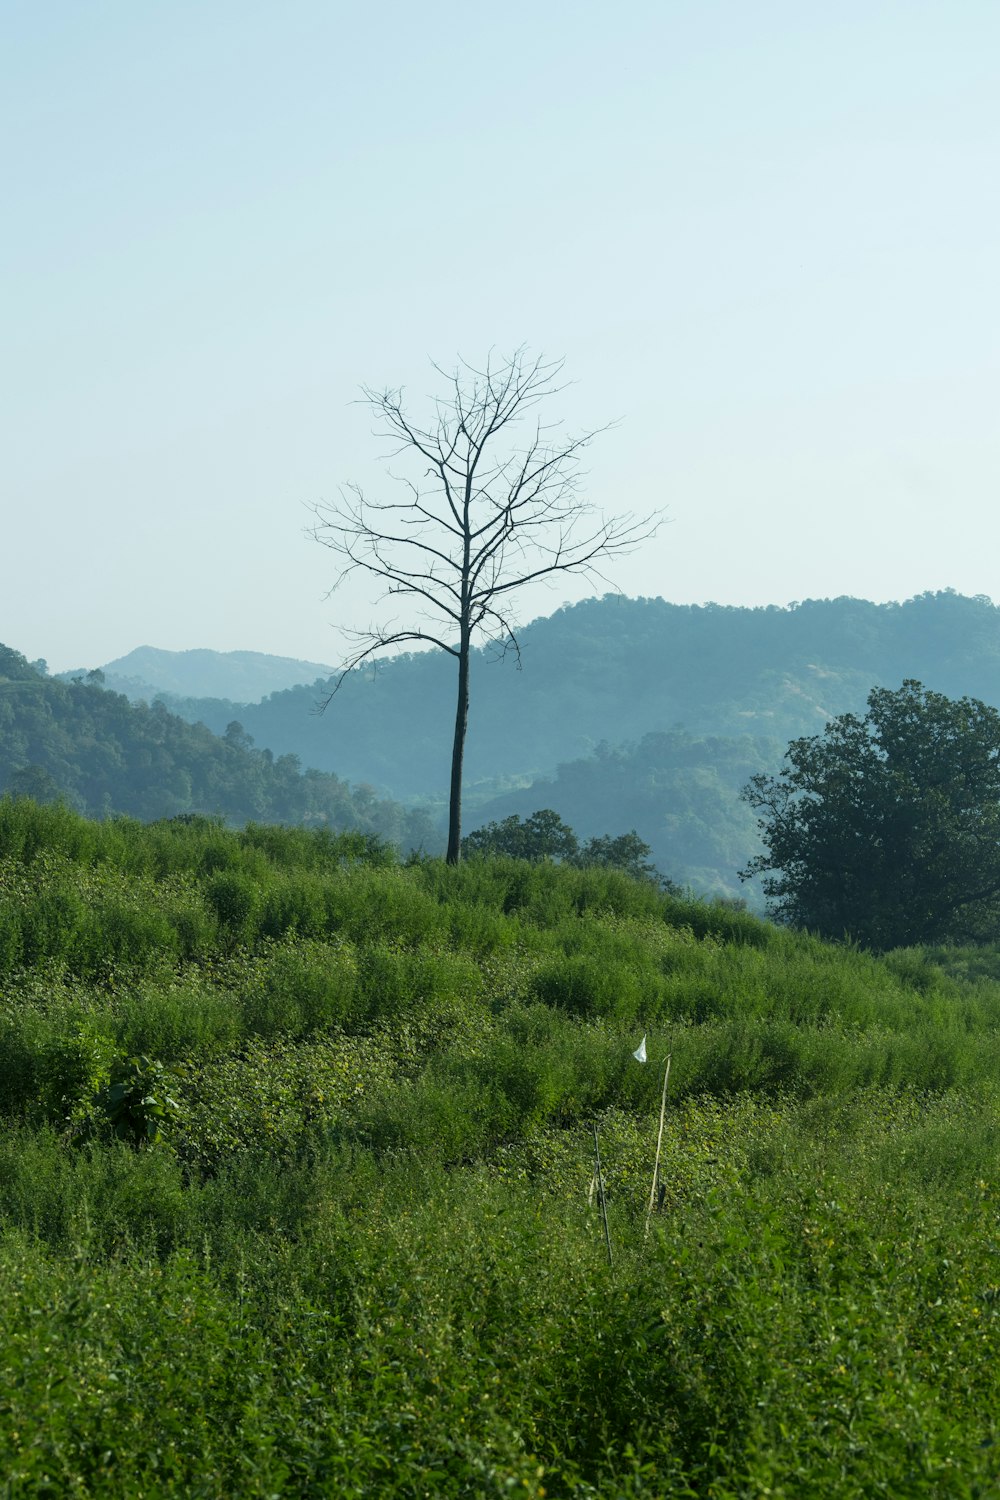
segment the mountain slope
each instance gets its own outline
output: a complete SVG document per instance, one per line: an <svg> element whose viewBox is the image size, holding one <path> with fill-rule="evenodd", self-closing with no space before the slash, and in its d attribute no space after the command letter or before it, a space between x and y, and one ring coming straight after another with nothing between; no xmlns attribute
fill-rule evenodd
<svg viewBox="0 0 1000 1500"><path fill-rule="evenodd" d="M950 696L969 694L1000 704L1000 610L985 599L941 593L883 606L852 599L809 601L786 608L679 606L657 599L590 599L525 626L521 635L522 661L492 659L489 650L478 651L474 663L466 778L474 801L478 782L552 775L561 762L587 755L601 742L639 741L645 734L682 728L699 737L757 736L779 742L821 729L835 714L861 708L873 684L896 686L909 675ZM452 663L440 651L402 657L348 678L324 714L315 712L323 693L318 684L288 688L255 705L171 699L174 710L221 732L234 717L274 753L293 751L309 764L374 783L394 797L445 796L456 691Z"/></svg>
<svg viewBox="0 0 1000 1500"><path fill-rule="evenodd" d="M908 676L952 697L969 694L1000 705L1000 611L988 600L944 592L886 605L845 598L766 608L672 605L660 599L605 597L566 607L523 628L521 667L480 650L474 661L465 794L466 830L506 814L551 806L584 837L635 826L664 872L699 889L736 891L736 871L758 851L754 821L738 790L755 771L776 769L790 738L819 731L838 713L862 710L872 685L895 687ZM316 712L327 684L290 687L254 704L207 698L166 698L172 710L223 735L234 720L260 744L404 799L418 798L438 814L446 800L455 694L453 664L440 651L401 657L347 679L325 713Z"/></svg>
<svg viewBox="0 0 1000 1500"><path fill-rule="evenodd" d="M101 667L109 687L133 699L144 698L149 702L158 694L172 694L197 697L222 698L241 704L255 702L275 691L328 678L332 668L328 665L250 651L221 652L202 648L183 651L171 651L144 645ZM61 680L70 680L80 673L59 673Z"/></svg>
<svg viewBox="0 0 1000 1500"><path fill-rule="evenodd" d="M91 682L64 683L46 678L17 653L0 645L0 791L28 794L43 802L61 797L80 810L98 816L121 812L146 820L194 812L220 815L233 822L250 821L301 823L375 833L405 847L438 845L428 817L376 797L370 788L353 789L333 774L301 769L297 756L255 749L251 740L234 725L223 738L171 714L162 703L134 703Z"/></svg>
<svg viewBox="0 0 1000 1500"><path fill-rule="evenodd" d="M553 778L544 778L486 802L470 819L470 826L500 820L513 812L525 817L544 807L554 808L582 839L598 836L608 828L637 830L650 846L654 863L680 885L717 895L746 897L753 907L763 907L763 897L756 883L745 887L736 874L759 849L755 815L740 797L741 789L760 768L777 766L783 749L776 741L750 737L695 737L677 730L643 736L639 742L616 747L601 745L592 756L561 764Z"/></svg>

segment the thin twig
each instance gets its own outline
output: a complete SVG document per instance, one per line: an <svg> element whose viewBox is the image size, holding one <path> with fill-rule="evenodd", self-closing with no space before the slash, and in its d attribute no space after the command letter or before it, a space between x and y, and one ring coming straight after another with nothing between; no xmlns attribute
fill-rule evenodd
<svg viewBox="0 0 1000 1500"><path fill-rule="evenodd" d="M603 1175L600 1156L597 1126L595 1121L593 1126L599 1199L601 1208L609 1266L613 1266L613 1260L607 1213L607 1209Z"/></svg>
<svg viewBox="0 0 1000 1500"><path fill-rule="evenodd" d="M670 1071L672 1054L668 1054L665 1061L658 1134L653 1174L649 1201L645 1223L644 1238L648 1238L650 1223L656 1199L661 1148L664 1129L668 1081Z"/></svg>

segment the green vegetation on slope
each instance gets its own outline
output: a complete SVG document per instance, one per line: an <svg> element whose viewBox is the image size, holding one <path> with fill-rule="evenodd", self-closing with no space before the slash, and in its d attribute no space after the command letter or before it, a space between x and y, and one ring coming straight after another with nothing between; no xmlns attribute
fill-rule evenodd
<svg viewBox="0 0 1000 1500"><path fill-rule="evenodd" d="M617 873L506 860L398 865L363 836L211 823L88 822L64 808L0 800L0 1468L12 1495L481 1496L971 1496L996 1490L1000 1298L995 1257L1000 1135L1000 989L986 956L904 950L882 960L764 925L738 911L674 898ZM673 1054L661 1204L643 1238L663 1057ZM590 1201L592 1120L601 1130L614 1265ZM652 1062L642 1067L630 1055L645 1030Z"/></svg>
<svg viewBox="0 0 1000 1500"><path fill-rule="evenodd" d="M563 817L584 838L598 837L606 827L634 827L649 844L654 862L680 884L721 895L744 897L755 892L742 886L737 873L760 847L755 815L739 796L742 788L765 766L778 765L783 748L773 742L743 737L697 739L681 730L645 735L639 743L619 747L601 744L592 756L559 765L555 776L490 800L469 818L471 823L526 813L541 803L560 810Z"/></svg>
<svg viewBox="0 0 1000 1500"><path fill-rule="evenodd" d="M846 598L805 602L785 608L674 605L660 599L629 599L612 595L568 606L523 628L521 671L510 656L499 662L487 647L475 654L467 774L470 784L516 775L551 775L559 763L586 755L603 740L619 744L681 727L696 738L755 736L783 746L794 736L820 731L834 714L862 709L872 685L894 685L911 676L952 697L969 694L1000 705L1000 607L945 591L893 605ZM454 711L453 671L441 652L427 652L394 659L348 678L325 715L315 716L316 685L292 688L256 705L172 700L171 708L220 732L236 717L260 744L299 754L305 763L378 785L398 798L432 794L446 785Z"/></svg>
<svg viewBox="0 0 1000 1500"><path fill-rule="evenodd" d="M873 685L893 686L914 677L950 697L972 695L1000 706L1000 611L987 600L943 592L892 605L844 598L765 608L672 605L661 599L592 598L535 621L521 631L522 671L487 650L475 654L465 790L465 828L550 805L585 838L632 826L651 846L656 864L673 878L698 888L734 893L737 871L760 851L752 815L739 799L739 790L756 772L776 772L788 740L821 731L831 717L861 710ZM274 694L261 704L170 698L168 706L192 721L202 720L220 734L237 718L260 745L299 755L304 763L372 784L394 797L421 798L431 812L444 812L455 706L453 673L440 652L396 659L348 678L324 715L314 711L323 694L318 683Z"/></svg>
<svg viewBox="0 0 1000 1500"><path fill-rule="evenodd" d="M267 749L257 750L238 724L230 724L222 737L171 714L162 703L136 704L87 680L68 684L46 678L17 653L0 645L0 789L45 800L60 798L96 817L122 812L145 820L187 813L218 814L235 823L252 819L373 832L402 847L438 848L439 840L428 817L376 797L370 787L353 788L333 774L303 769L294 753L276 757Z"/></svg>

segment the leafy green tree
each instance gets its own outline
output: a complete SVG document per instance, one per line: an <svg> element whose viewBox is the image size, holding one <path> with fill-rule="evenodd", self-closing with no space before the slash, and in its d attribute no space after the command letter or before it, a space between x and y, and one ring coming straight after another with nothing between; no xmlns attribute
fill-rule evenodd
<svg viewBox="0 0 1000 1500"><path fill-rule="evenodd" d="M504 855L536 862L546 859L571 860L578 852L578 841L574 832L552 809L540 809L523 820L515 813L499 822L493 822L469 834L462 842L463 855Z"/></svg>
<svg viewBox="0 0 1000 1500"><path fill-rule="evenodd" d="M995 937L1000 908L1000 712L975 698L952 700L908 678L898 690L873 689L865 718L847 713L832 721L823 734L792 740L779 775L756 775L742 793L756 811L766 850L742 872L744 879L759 872L777 917L828 936L846 936L879 951L906 944Z"/></svg>
<svg viewBox="0 0 1000 1500"><path fill-rule="evenodd" d="M617 836L605 835L591 838L579 851L574 862L582 866L595 866L619 869L638 879L654 880L669 887L673 884L662 877L650 859L651 847L633 830Z"/></svg>
<svg viewBox="0 0 1000 1500"><path fill-rule="evenodd" d="M231 720L227 726L223 737L228 745L240 750L250 751L254 745L253 737L246 732L242 724L237 720Z"/></svg>
<svg viewBox="0 0 1000 1500"><path fill-rule="evenodd" d="M553 809L541 809L522 820L516 813L471 832L462 842L462 855L504 855L536 862L551 859L581 867L595 866L618 869L638 879L652 880L666 888L673 888L673 883L662 877L650 860L651 849L634 830L617 836L605 835L593 837L582 846L574 832Z"/></svg>

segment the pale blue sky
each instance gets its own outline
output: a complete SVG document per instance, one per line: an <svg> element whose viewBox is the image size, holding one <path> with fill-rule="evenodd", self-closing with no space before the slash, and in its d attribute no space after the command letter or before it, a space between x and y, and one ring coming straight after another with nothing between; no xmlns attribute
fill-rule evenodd
<svg viewBox="0 0 1000 1500"><path fill-rule="evenodd" d="M103 661L137 646L243 648L335 661L335 620L366 624L372 614L361 591L324 603L331 557L304 536L309 506L349 479L378 483L367 416L351 402L360 383L407 385L416 400L435 387L429 364L523 343L566 360L574 384L558 405L571 429L623 419L591 449L589 496L606 509L668 507L671 520L656 543L614 570L623 591L695 602L765 603L848 593L884 600L945 587L1000 597L1000 7L995 0L759 0L664 0L660 3L346 6L316 0L5 2L0 66L3 154L3 581L0 639L59 668ZM582 590L566 583L525 602L524 617L548 611Z"/></svg>

